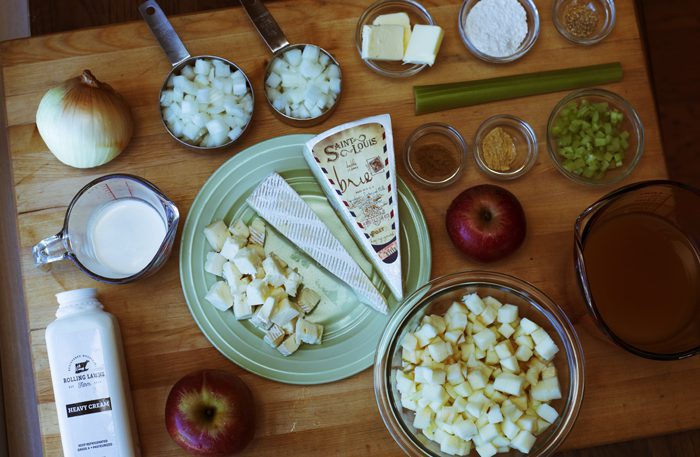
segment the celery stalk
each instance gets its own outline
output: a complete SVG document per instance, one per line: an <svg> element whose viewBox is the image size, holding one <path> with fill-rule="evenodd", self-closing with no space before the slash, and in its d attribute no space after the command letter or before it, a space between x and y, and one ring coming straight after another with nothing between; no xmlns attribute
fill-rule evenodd
<svg viewBox="0 0 700 457"><path fill-rule="evenodd" d="M494 101L573 89L620 81L623 75L621 64L617 62L605 64L525 74L488 79L414 87L415 111L417 115Z"/></svg>

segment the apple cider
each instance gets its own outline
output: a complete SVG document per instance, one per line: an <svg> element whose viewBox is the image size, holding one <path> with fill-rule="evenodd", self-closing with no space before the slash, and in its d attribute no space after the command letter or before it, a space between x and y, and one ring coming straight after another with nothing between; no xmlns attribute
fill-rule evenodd
<svg viewBox="0 0 700 457"><path fill-rule="evenodd" d="M588 282L593 300L605 324L623 341L642 350L659 353L669 353L678 352L700 343L700 259L697 249L684 233L666 219L653 214L639 212L621 214L596 221L587 232L583 240L583 254Z"/></svg>

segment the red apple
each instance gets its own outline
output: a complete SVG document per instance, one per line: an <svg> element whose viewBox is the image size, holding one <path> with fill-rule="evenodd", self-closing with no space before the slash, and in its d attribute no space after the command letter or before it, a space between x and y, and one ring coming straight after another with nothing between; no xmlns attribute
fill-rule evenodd
<svg viewBox="0 0 700 457"><path fill-rule="evenodd" d="M523 209L517 198L509 191L498 186L486 184L472 187L464 191L453 200L447 211L446 218L446 226L448 234L454 245L470 258L482 262L490 262L502 259L515 251L523 242L526 231L526 221Z"/></svg>
<svg viewBox="0 0 700 457"><path fill-rule="evenodd" d="M214 370L202 370L188 375L179 380L172 388L166 401L165 416L167 430L176 443L192 454L210 456L229 456L242 450L252 440L254 433L254 404L252 394L246 384L237 376L224 371Z"/></svg>

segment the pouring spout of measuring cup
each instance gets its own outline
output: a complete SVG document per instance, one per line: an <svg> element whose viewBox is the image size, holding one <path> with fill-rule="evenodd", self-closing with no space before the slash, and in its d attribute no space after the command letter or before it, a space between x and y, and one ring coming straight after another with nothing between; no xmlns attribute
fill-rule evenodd
<svg viewBox="0 0 700 457"><path fill-rule="evenodd" d="M273 54L282 49L289 46L289 42L278 24L269 12L261 0L239 0L249 18L259 34L270 50Z"/></svg>
<svg viewBox="0 0 700 457"><path fill-rule="evenodd" d="M35 266L45 270L50 269L49 264L58 261L64 260L68 258L69 252L66 246L63 231L62 232L44 239L35 245L32 250Z"/></svg>

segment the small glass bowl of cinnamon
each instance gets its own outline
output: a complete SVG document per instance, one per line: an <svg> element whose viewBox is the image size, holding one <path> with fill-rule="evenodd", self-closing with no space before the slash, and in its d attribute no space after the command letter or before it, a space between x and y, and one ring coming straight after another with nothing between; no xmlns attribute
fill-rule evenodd
<svg viewBox="0 0 700 457"><path fill-rule="evenodd" d="M467 154L467 143L459 132L452 126L442 123L427 123L415 129L406 141L404 159L407 170L414 180L427 187L434 188L442 188L455 182L461 175L465 167Z"/></svg>
<svg viewBox="0 0 700 457"><path fill-rule="evenodd" d="M537 160L538 152L537 137L529 124L521 119L510 115L496 115L485 120L477 130L473 151L475 160L479 168L489 177L500 180L509 180L517 178L528 172Z"/></svg>

